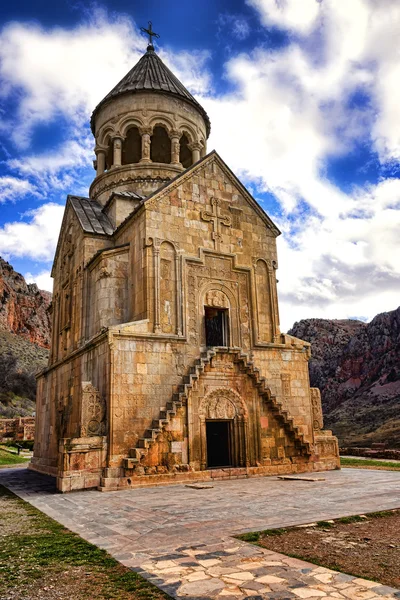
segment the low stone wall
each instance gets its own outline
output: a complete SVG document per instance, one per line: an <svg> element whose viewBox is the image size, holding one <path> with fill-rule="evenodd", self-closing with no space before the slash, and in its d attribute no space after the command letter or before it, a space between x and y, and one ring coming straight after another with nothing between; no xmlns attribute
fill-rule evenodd
<svg viewBox="0 0 400 600"><path fill-rule="evenodd" d="M345 447L339 449L340 455L345 456L356 456L370 458L383 459L400 460L400 449L370 448L357 448Z"/></svg>
<svg viewBox="0 0 400 600"><path fill-rule="evenodd" d="M33 441L35 436L35 418L31 417L20 417L22 418L6 419L0 419L0 443L3 443L13 441Z"/></svg>

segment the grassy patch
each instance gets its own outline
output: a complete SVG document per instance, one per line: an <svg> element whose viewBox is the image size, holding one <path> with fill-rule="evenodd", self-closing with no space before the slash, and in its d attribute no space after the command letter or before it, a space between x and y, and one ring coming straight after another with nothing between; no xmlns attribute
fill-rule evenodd
<svg viewBox="0 0 400 600"><path fill-rule="evenodd" d="M365 517L358 515L354 515L352 516L344 517L337 519L337 522L345 524L360 522L363 522L365 519Z"/></svg>
<svg viewBox="0 0 400 600"><path fill-rule="evenodd" d="M0 466L9 465L13 465L18 464L25 463L30 460L29 459L18 455L11 452L5 449L0 447Z"/></svg>
<svg viewBox="0 0 400 600"><path fill-rule="evenodd" d="M79 600L87 598L133 600L141 599L156 600L169 597L137 574L121 565L106 552L87 542L0 486L0 523L6 532L2 539L0 550L0 597L4 597L9 590L36 591L53 587L64 594L56 598L72 598ZM23 518L24 526L20 528L20 523Z"/></svg>
<svg viewBox="0 0 400 600"><path fill-rule="evenodd" d="M325 529L334 527L334 523L327 521L318 521L317 523L317 527L323 528Z"/></svg>
<svg viewBox="0 0 400 600"><path fill-rule="evenodd" d="M256 543L258 542L261 536L268 536L272 537L275 536L279 536L287 532L287 529L283 528L277 528L273 529L264 530L259 532L251 532L238 535L237 538L247 542Z"/></svg>
<svg viewBox="0 0 400 600"><path fill-rule="evenodd" d="M400 462L382 461L371 459L367 459L349 458L341 457L340 461L342 466L346 467L347 466L368 467L382 467L393 470L400 470Z"/></svg>

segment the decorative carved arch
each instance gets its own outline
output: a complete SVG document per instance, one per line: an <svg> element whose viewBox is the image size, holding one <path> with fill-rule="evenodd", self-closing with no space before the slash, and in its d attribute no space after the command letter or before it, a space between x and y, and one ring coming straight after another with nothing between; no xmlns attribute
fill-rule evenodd
<svg viewBox="0 0 400 600"><path fill-rule="evenodd" d="M107 145L109 140L113 138L117 134L117 130L112 126L108 124L106 124L100 129L98 134L97 137L97 144L100 145Z"/></svg>
<svg viewBox="0 0 400 600"><path fill-rule="evenodd" d="M241 346L240 339L240 327L238 311L238 301L233 291L228 286L223 283L220 283L216 281L207 281L199 290L198 311L198 315L202 317L204 314L204 308L207 304L207 293L212 291L221 292L227 297L229 306L225 307L229 309L229 314L230 344L234 346ZM205 325L203 324L203 331L202 336L205 343Z"/></svg>
<svg viewBox="0 0 400 600"><path fill-rule="evenodd" d="M153 129L157 126L159 126L164 127L167 131L169 135L170 135L172 131L176 129L176 127L172 120L167 117L166 118L163 114L162 116L156 115L149 120L149 126L152 130Z"/></svg>
<svg viewBox="0 0 400 600"><path fill-rule="evenodd" d="M133 127L137 127L139 130L143 128L145 126L144 125L143 121L136 117L129 116L125 116L118 124L117 130L121 133L121 134L124 138L126 136L129 129Z"/></svg>
<svg viewBox="0 0 400 600"><path fill-rule="evenodd" d="M238 392L237 392L231 388L220 387L212 390L201 400L199 408L199 416L203 419L233 419L239 417L247 420L248 412L247 407L245 402Z"/></svg>
<svg viewBox="0 0 400 600"><path fill-rule="evenodd" d="M189 140L189 143L193 143L198 141L197 136L195 131L191 126L186 124L185 122L178 127L181 133L181 134L185 134Z"/></svg>

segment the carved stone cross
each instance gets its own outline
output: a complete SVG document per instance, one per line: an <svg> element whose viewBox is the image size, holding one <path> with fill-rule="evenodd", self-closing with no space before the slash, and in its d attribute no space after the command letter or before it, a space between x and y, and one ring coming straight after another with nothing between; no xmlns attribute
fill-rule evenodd
<svg viewBox="0 0 400 600"><path fill-rule="evenodd" d="M224 216L220 214L220 200L216 198L211 198L212 212L205 211L201 211L201 219L208 222L212 222L213 226L212 238L214 241L214 245L215 249L219 250L222 237L220 225L224 225L226 227L232 227L232 221L230 216Z"/></svg>

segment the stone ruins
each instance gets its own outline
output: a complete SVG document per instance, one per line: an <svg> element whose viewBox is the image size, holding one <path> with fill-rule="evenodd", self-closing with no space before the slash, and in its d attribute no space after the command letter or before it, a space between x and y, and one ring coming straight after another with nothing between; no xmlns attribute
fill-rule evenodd
<svg viewBox="0 0 400 600"><path fill-rule="evenodd" d="M111 490L164 483L283 474L339 468L338 445L330 431L324 430L319 389L310 389L308 367L310 344L280 332L276 278L277 263L276 238L280 231L215 151L206 154L211 122L203 108L158 57L151 43L138 63L95 108L90 122L95 139L96 175L87 197L68 196L52 273L54 280L51 353L48 367L38 377L35 451L29 468L57 477L58 489L64 492L85 488Z"/></svg>

